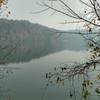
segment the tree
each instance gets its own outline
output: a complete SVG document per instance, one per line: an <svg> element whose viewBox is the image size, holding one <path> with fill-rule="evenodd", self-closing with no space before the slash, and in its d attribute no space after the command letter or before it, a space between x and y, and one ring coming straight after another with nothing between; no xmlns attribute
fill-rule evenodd
<svg viewBox="0 0 100 100"><path fill-rule="evenodd" d="M8 0L0 0L0 17L2 14L3 13L6 11L6 17L7 17L12 13L9 11L7 11L8 7L7 8Z"/></svg>
<svg viewBox="0 0 100 100"><path fill-rule="evenodd" d="M82 14L79 13L74 10L68 5L67 0L47 0L47 2L42 2L40 5L46 8L36 13L40 13L49 10L55 11L52 13L59 13L69 17L73 19L71 20L75 20L74 21L70 22L65 22L65 24L72 23L72 24L77 23L82 23L83 27L81 28L85 30L78 33L87 41L87 43L89 48L88 49L89 53L90 51L90 56L88 60L83 63L65 64L58 67L54 68L54 72L52 73L53 72L46 73L46 80L47 78L50 83L53 83L60 84L64 85L64 82L68 79L72 81L73 80L74 82L75 78L73 77L82 76L83 76L83 80L81 84L82 84L82 94L83 100L88 100L89 98L89 96L96 95L96 96L100 96L100 84L98 83L100 80L100 72L97 66L100 66L100 32L100 0L87 0L87 2L84 0L79 0L80 3L85 6L85 8L87 9L83 10ZM89 75L88 74L93 72L96 71L96 76L93 80L89 79ZM70 93L70 97L74 96L73 95L71 91ZM59 7L60 8L56 7L58 2ZM93 88L94 90L94 92L92 92L92 90ZM97 84L97 86L94 85ZM63 33L62 31L61 33ZM91 88L92 86L92 89ZM74 95L75 97L75 94Z"/></svg>

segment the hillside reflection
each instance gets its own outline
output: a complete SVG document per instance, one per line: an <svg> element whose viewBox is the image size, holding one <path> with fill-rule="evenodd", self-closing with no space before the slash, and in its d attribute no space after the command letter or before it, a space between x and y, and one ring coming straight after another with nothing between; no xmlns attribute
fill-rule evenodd
<svg viewBox="0 0 100 100"><path fill-rule="evenodd" d="M13 93L11 89L8 89L10 88L6 86L7 81L7 77L11 74L13 73L13 68L1 67L0 68L0 100L14 100Z"/></svg>

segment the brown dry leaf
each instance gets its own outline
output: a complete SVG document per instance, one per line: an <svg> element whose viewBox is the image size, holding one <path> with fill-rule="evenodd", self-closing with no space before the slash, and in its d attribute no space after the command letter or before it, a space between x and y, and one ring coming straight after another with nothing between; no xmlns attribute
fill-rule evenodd
<svg viewBox="0 0 100 100"><path fill-rule="evenodd" d="M2 5L6 5L8 2L8 0L0 0L0 8Z"/></svg>

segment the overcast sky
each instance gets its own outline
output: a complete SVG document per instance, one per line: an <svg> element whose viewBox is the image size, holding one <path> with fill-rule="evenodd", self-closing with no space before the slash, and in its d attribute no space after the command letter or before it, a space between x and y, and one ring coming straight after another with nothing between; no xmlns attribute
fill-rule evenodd
<svg viewBox="0 0 100 100"><path fill-rule="evenodd" d="M70 25L65 25L59 24L65 20L69 20L69 18L60 14L52 15L51 16L51 12L47 11L49 12L45 12L40 14L32 14L32 12L38 11L42 9L44 9L38 5L37 6L37 2L40 2L44 0L9 0L8 7L11 12L11 15L7 18L12 19L23 19L28 20L34 23L38 23L46 26L52 27L58 29L63 29L65 30L70 29L73 27ZM73 8L74 9L78 7L79 10L81 7L76 1L79 1L77 0L67 0L65 1L70 1L69 3ZM75 24L74 27L76 27Z"/></svg>

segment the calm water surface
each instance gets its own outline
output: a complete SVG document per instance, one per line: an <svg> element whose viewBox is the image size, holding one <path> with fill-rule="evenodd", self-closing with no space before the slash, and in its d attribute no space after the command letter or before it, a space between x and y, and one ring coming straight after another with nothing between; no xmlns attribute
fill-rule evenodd
<svg viewBox="0 0 100 100"><path fill-rule="evenodd" d="M1 84L6 91L3 93L7 94L4 96L8 98L4 100L70 100L70 98L68 96L69 86L68 84L64 86L59 86L53 85L49 86L46 90L46 86L47 80L45 78L45 73L51 71L53 71L54 67L62 63L72 62L77 61L82 61L86 60L87 57L86 56L88 53L85 51L81 52L71 51L64 51L56 53L37 59L34 59L31 61L27 63L11 64L10 64L6 67L17 67L21 69L15 70L14 69L13 74L8 75L5 79L1 81ZM81 100L81 98L76 99L79 100L77 99ZM73 100L72 98L71 100ZM98 98L97 100L99 100Z"/></svg>

